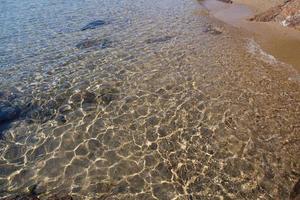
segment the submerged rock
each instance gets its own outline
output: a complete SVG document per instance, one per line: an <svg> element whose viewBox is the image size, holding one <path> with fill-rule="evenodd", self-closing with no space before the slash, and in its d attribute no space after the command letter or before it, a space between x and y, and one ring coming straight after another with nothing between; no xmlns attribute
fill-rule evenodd
<svg viewBox="0 0 300 200"><path fill-rule="evenodd" d="M37 184L35 184L30 186L29 185L28 189L31 196L36 196L46 192L46 188L41 185Z"/></svg>
<svg viewBox="0 0 300 200"><path fill-rule="evenodd" d="M19 108L7 105L1 105L0 103L0 124L5 122L9 122L14 120L17 119L20 113L20 109Z"/></svg>
<svg viewBox="0 0 300 200"><path fill-rule="evenodd" d="M115 95L113 94L105 94L101 96L101 100L106 104L108 104L115 99Z"/></svg>
<svg viewBox="0 0 300 200"><path fill-rule="evenodd" d="M6 130L10 128L11 127L11 123L16 120L20 117L21 110L17 107L12 105L7 102L0 102L0 138L3 139L2 137L3 137L2 133Z"/></svg>
<svg viewBox="0 0 300 200"><path fill-rule="evenodd" d="M5 198L2 200L40 200L42 199L37 196L33 195L17 195L19 196ZM52 196L48 198L45 199L47 200L73 200L72 196L68 195L56 195Z"/></svg>
<svg viewBox="0 0 300 200"><path fill-rule="evenodd" d="M117 99L117 95L119 92L117 89L110 86L106 86L102 88L100 92L100 97L103 103L107 105L112 101L116 99Z"/></svg>
<svg viewBox="0 0 300 200"><path fill-rule="evenodd" d="M294 186L290 194L290 199L293 200L300 200L300 178Z"/></svg>
<svg viewBox="0 0 300 200"><path fill-rule="evenodd" d="M96 103L96 97L95 93L88 91L83 91L82 95L83 103Z"/></svg>
<svg viewBox="0 0 300 200"><path fill-rule="evenodd" d="M81 31L84 31L90 29L95 29L101 26L108 24L108 23L102 20L98 20L91 22L82 28L81 27Z"/></svg>
<svg viewBox="0 0 300 200"><path fill-rule="evenodd" d="M211 25L209 25L209 26L205 28L203 32L206 33L210 33L212 35L219 35L223 33L222 29L219 27L215 27Z"/></svg>
<svg viewBox="0 0 300 200"><path fill-rule="evenodd" d="M72 196L68 195L60 196L55 195L51 197L46 200L73 200Z"/></svg>
<svg viewBox="0 0 300 200"><path fill-rule="evenodd" d="M55 119L58 111L63 114L69 112L70 108L66 106L64 107L61 105L66 105L67 98L61 98L61 100L56 100L50 99L50 100L45 97L45 99L36 99L30 95L23 93L17 92L13 91L4 91L0 92L0 135L1 139L5 138L3 134L10 128L13 122L22 121L29 123L44 123L50 120ZM62 118L60 118L59 122L63 123L66 121Z"/></svg>
<svg viewBox="0 0 300 200"><path fill-rule="evenodd" d="M4 101L8 101L9 102L13 101L17 98L23 95L15 88L10 88L10 90L8 90L0 91L0 100Z"/></svg>
<svg viewBox="0 0 300 200"><path fill-rule="evenodd" d="M39 200L39 198L37 197L31 196L27 195L29 196L18 196L11 198L4 198L4 200Z"/></svg>
<svg viewBox="0 0 300 200"><path fill-rule="evenodd" d="M109 48L112 47L112 41L111 41L108 39L86 39L80 42L76 45L76 48L80 49L84 49L93 47L97 47L101 49Z"/></svg>
<svg viewBox="0 0 300 200"><path fill-rule="evenodd" d="M4 97L5 96L5 92L1 91L0 92L0 98Z"/></svg>
<svg viewBox="0 0 300 200"><path fill-rule="evenodd" d="M9 96L5 95L0 101L0 134L11 127L11 123L20 120L24 120L30 123L34 121L43 122L47 121L48 119L52 119L55 113L56 107L55 102L51 101L46 102L42 103L37 102L29 97L24 96L18 96L14 95L12 100L11 97L13 93L9 93Z"/></svg>
<svg viewBox="0 0 300 200"><path fill-rule="evenodd" d="M22 118L24 118L24 119L38 122L43 123L47 122L47 121L52 119L55 117L56 109L54 108L50 108L45 105L40 106L38 105L34 105L27 110L23 112L22 113Z"/></svg>
<svg viewBox="0 0 300 200"><path fill-rule="evenodd" d="M67 122L67 121L64 115L59 115L56 117L56 121L60 124L63 124Z"/></svg>
<svg viewBox="0 0 300 200"><path fill-rule="evenodd" d="M156 43L160 43L168 41L172 39L174 37L172 36L162 36L164 37L153 38L147 39L145 42L148 44Z"/></svg>
<svg viewBox="0 0 300 200"><path fill-rule="evenodd" d="M217 0L225 3L233 3L232 0Z"/></svg>
<svg viewBox="0 0 300 200"><path fill-rule="evenodd" d="M63 106L59 107L58 111L61 113L66 113L71 111L72 109L72 107L68 104L64 104L66 105L61 105Z"/></svg>
<svg viewBox="0 0 300 200"><path fill-rule="evenodd" d="M0 123L0 140L1 140L5 138L3 132L4 134L4 130L5 131L11 127L11 126L10 122L3 122L5 123Z"/></svg>
<svg viewBox="0 0 300 200"><path fill-rule="evenodd" d="M71 102L74 104L92 104L97 103L97 97L95 93L87 90L85 90L78 92L71 96Z"/></svg>

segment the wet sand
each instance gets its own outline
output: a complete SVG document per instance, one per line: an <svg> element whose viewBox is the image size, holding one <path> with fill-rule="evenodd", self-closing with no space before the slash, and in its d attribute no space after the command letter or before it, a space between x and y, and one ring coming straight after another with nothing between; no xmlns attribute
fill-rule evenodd
<svg viewBox="0 0 300 200"><path fill-rule="evenodd" d="M215 0L208 0L203 2L203 4L211 13L211 15L222 21L223 21L239 29L246 34L245 37L252 38L259 44L261 48L269 54L275 57L277 60L288 64L295 68L300 73L300 58L299 54L300 50L300 31L291 28L287 28L273 22L250 22L248 19L256 14L264 11L282 1L253 1L241 0L233 1L237 3L229 4L223 3L219 1Z"/></svg>

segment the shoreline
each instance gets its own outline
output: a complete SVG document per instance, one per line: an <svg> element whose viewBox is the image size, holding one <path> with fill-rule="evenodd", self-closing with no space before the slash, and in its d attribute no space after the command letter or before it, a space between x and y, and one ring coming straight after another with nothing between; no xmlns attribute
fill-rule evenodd
<svg viewBox="0 0 300 200"><path fill-rule="evenodd" d="M299 74L300 70L300 61L299 56L297 52L300 52L300 31L293 28L284 27L277 23L273 22L262 22L250 21L249 19L254 16L265 11L274 6L281 3L283 0L278 0L273 2L269 1L264 2L262 6L258 5L258 0L254 1L244 0L234 0L233 3L225 3L218 0L206 0L201 3L204 8L208 10L209 14L215 18L227 24L236 28L247 37L256 41L262 49L264 51L274 57L280 62L285 63L292 66ZM297 79L299 79L299 75L297 75Z"/></svg>

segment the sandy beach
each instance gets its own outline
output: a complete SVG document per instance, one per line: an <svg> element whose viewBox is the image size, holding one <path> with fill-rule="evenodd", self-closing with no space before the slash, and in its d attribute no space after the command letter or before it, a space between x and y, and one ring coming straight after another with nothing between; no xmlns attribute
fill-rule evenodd
<svg viewBox="0 0 300 200"><path fill-rule="evenodd" d="M280 62L283 62L291 66L300 72L300 61L299 57L300 47L300 31L295 28L284 27L280 22L271 21L269 22L264 22L250 21L250 19L275 7L284 3L284 0L277 0L273 1L269 0L264 1L258 0L234 0L232 4L224 3L217 0L208 0L201 2L209 11L211 15L224 22L238 29L249 37L254 39L259 44L261 48Z"/></svg>

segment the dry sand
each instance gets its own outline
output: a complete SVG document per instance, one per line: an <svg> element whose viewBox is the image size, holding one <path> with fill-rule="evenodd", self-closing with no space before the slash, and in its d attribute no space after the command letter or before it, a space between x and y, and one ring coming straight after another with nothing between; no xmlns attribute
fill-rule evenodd
<svg viewBox="0 0 300 200"><path fill-rule="evenodd" d="M284 2L284 0L233 0L234 4L235 3L243 4L248 6L256 12L259 13L265 11L270 8L274 6L278 5Z"/></svg>

